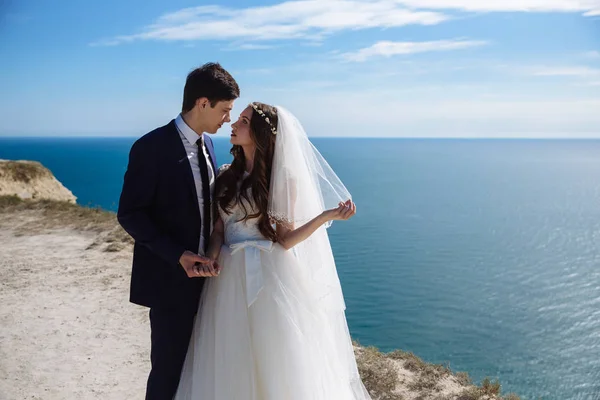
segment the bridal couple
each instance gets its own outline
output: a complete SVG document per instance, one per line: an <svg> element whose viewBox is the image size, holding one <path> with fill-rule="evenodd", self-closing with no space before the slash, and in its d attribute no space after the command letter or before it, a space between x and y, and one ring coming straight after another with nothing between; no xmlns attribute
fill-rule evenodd
<svg viewBox="0 0 600 400"><path fill-rule="evenodd" d="M131 302L150 308L151 344L151 367L146 390L146 400L347 400L370 399L358 372L345 316L345 305L326 228L337 220L347 220L357 212L346 188L312 144L299 121L285 108L254 102L247 106L231 126L232 164L218 167L210 135L230 121L230 113L240 90L233 77L217 63L208 63L190 73L185 83L182 111L174 120L140 138L132 145L118 210L118 221L135 240L130 297Z"/></svg>

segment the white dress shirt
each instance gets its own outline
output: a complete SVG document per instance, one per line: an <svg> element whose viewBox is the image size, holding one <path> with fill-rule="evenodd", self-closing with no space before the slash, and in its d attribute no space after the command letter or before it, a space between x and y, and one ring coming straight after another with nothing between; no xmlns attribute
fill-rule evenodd
<svg viewBox="0 0 600 400"><path fill-rule="evenodd" d="M202 185L202 181L197 153L199 148L196 142L200 138L204 139L202 135L198 135L194 130L189 127L180 114L179 114L175 121L181 139L185 148L186 154L189 160L194 180L198 201L201 219L204 224L205 219L204 212L204 202ZM204 146L203 147L203 152L208 168L209 183L211 199L214 193L215 179L215 175L212 164ZM205 238L201 231L198 254L204 255L204 245L211 238ZM212 220L211 222L211 232L212 230Z"/></svg>

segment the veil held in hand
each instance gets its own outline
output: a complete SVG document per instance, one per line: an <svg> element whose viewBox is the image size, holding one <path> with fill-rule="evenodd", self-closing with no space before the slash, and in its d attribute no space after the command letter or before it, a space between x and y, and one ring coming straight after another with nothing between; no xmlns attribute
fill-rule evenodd
<svg viewBox="0 0 600 400"><path fill-rule="evenodd" d="M276 106L278 119L272 169L268 208L268 214L275 221L290 227L297 228L308 222L326 210L339 207L339 203L351 199L351 195L327 162L310 141L304 129L296 117L283 107ZM293 250L304 266L309 269L315 285L315 294L324 307L340 310L345 308L342 292L326 228L332 226L329 221L306 240L295 246Z"/></svg>

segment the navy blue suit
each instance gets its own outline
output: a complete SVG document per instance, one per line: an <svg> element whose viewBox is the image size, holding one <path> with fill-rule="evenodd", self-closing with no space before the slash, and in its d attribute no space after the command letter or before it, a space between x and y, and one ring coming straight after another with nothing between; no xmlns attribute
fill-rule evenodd
<svg viewBox="0 0 600 400"><path fill-rule="evenodd" d="M186 249L197 254L202 226L194 179L188 158L174 120L168 124L156 129L137 140L131 148L117 215L119 223L135 240L130 292L130 301L136 304L149 307L152 336L151 360L152 368L148 381L146 399L169 400L174 396L187 350L202 288L205 278L188 278L178 259ZM206 148L211 157L215 174L217 170L213 144L208 135L204 135Z"/></svg>

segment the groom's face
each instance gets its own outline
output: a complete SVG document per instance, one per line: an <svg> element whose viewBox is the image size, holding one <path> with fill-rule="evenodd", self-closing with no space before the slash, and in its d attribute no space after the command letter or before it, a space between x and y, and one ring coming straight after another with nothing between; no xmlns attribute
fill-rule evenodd
<svg viewBox="0 0 600 400"><path fill-rule="evenodd" d="M230 117L230 113L232 109L234 104L234 99L229 101L220 101L216 103L214 107L211 107L210 103L206 104L206 106L202 108L202 115L204 123L204 132L212 134L216 133L218 129L222 127L222 125L231 121Z"/></svg>

